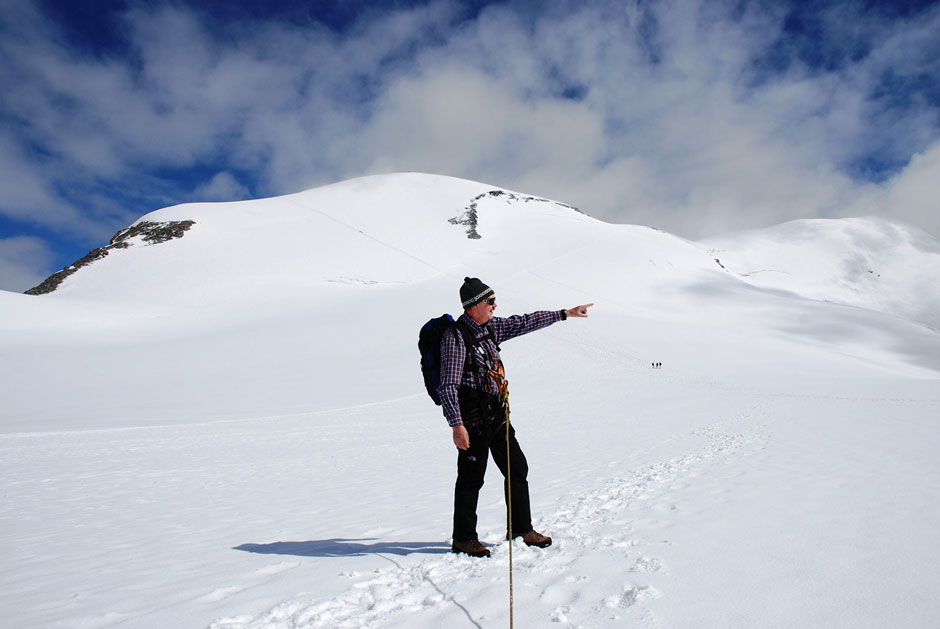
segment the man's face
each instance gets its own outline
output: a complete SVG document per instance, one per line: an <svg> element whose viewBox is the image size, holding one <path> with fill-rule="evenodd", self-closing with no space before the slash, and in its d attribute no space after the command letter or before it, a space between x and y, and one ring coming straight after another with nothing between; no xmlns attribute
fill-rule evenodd
<svg viewBox="0 0 940 629"><path fill-rule="evenodd" d="M493 314L496 308L495 293L466 311L473 321L479 325L483 325L493 318Z"/></svg>

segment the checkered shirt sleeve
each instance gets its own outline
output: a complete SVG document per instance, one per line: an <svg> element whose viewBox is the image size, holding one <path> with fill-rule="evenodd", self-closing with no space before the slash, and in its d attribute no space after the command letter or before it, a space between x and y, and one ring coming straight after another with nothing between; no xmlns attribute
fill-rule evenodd
<svg viewBox="0 0 940 629"><path fill-rule="evenodd" d="M445 419L451 427L462 424L462 420L458 398L458 392L461 385L476 389L478 384L471 373L464 373L463 369L467 351L462 335L455 329L451 329L443 335L441 342L441 376L438 390ZM490 339L483 340L484 350L499 359L496 345L506 341L530 332L544 328L563 319L562 311L537 311L523 315L516 315L506 318L494 318L483 327L479 326L464 313L460 318L478 338L483 337L490 328L496 340L495 344ZM488 390L489 381L482 384Z"/></svg>

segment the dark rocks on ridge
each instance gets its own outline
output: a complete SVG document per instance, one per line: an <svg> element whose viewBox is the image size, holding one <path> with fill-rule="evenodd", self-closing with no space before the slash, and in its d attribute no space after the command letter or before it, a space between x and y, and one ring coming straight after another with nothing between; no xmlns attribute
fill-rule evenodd
<svg viewBox="0 0 940 629"><path fill-rule="evenodd" d="M124 249L131 246L130 239L140 236L143 242L149 245L163 243L183 236L196 222L191 220L161 222L143 221L116 233L112 238L109 245L95 249L70 265L51 275L38 285L26 291L27 295L39 295L53 292L68 277L80 269L107 256L114 249Z"/></svg>

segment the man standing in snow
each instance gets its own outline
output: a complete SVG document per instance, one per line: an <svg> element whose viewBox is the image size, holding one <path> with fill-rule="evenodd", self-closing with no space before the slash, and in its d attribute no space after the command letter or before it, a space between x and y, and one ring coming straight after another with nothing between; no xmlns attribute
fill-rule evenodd
<svg viewBox="0 0 940 629"><path fill-rule="evenodd" d="M510 424L507 446L506 429L507 413L505 400L506 382L499 350L500 343L571 317L587 317L588 304L564 310L538 312L495 319L496 300L494 291L478 279L467 277L459 290L464 313L441 339L441 378L438 390L444 415L453 432L453 441L458 449L458 472L455 490L452 551L478 557L487 557L491 553L479 541L476 529L478 496L483 483L489 452L493 454L494 460L506 480L503 485L508 503L510 498L507 486L511 486L512 522L506 538L521 537L527 545L545 548L552 543L551 538L535 531L532 526L527 478L527 463ZM464 338L474 339L469 348ZM507 470L507 447L509 451L509 470Z"/></svg>

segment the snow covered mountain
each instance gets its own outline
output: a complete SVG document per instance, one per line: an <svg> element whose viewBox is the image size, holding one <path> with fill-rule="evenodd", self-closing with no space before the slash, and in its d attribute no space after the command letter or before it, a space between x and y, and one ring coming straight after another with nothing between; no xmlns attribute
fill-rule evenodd
<svg viewBox="0 0 940 629"><path fill-rule="evenodd" d="M755 286L786 290L811 299L831 301L873 310L924 323L935 329L940 329L940 242L917 228L870 217L834 220L815 219L794 221L768 229L754 230L707 240L706 244L724 266Z"/></svg>
<svg viewBox="0 0 940 629"><path fill-rule="evenodd" d="M8 488L0 519L13 568L0 584L12 626L414 627L505 625L505 541L486 564L447 554L453 461L447 426L423 391L416 348L417 330L430 317L459 310L458 289L464 276L478 276L496 289L499 315L595 302L589 319L562 323L504 346L514 402L513 421L528 446L537 519L558 541L549 551L519 550L517 602L533 627L553 622L594 628L641 621L650 626L776 626L896 624L922 627L940 611L934 598L939 526L936 412L940 406L940 243L913 229L872 219L806 221L695 243L646 227L604 224L562 203L459 179L415 173L362 178L278 198L232 203L180 205L152 212L33 296L0 292L1 451ZM492 476L480 508L490 544L500 541L500 489Z"/></svg>
<svg viewBox="0 0 940 629"><path fill-rule="evenodd" d="M625 337L594 342L632 348L638 364L657 358L688 366L710 354L728 369L754 367L735 359L737 343L773 343L784 337L793 356L833 358L832 350L895 370L940 369L938 335L913 323L877 316L879 310L932 324L940 315L937 243L922 235L917 243L902 228L886 224L834 220L830 228L795 225L739 236L740 244L697 244L644 227L604 224L560 203L446 177L411 174L363 178L283 197L247 202L179 205L147 214L137 224L192 224L175 238L154 245L135 235L65 279L54 292L37 297L2 293L4 342L30 349L19 364L7 363L2 377L12 385L2 426L7 430L91 427L277 413L412 394L416 390L412 365L415 325L436 313L456 310L456 290L465 275L481 276L499 289L501 311L517 311L587 300L598 302L596 333L623 330ZM680 327L688 343L667 342L657 337L632 338L637 319ZM797 295L869 308L861 313L812 303L763 288L786 288ZM708 353L685 350L717 335L731 336ZM371 383L363 391L341 385L352 374ZM850 241L862 225L875 247ZM115 392L147 404L113 404ZM52 385L58 393L53 400L42 394ZM174 393L153 398L154 390ZM45 399L55 412L36 402Z"/></svg>

